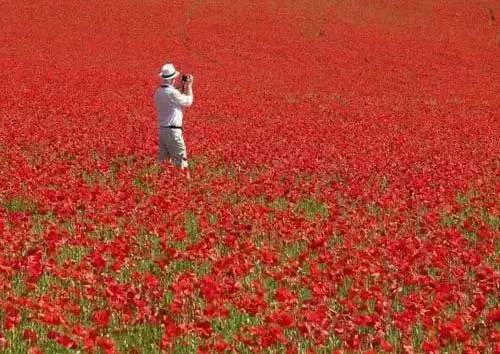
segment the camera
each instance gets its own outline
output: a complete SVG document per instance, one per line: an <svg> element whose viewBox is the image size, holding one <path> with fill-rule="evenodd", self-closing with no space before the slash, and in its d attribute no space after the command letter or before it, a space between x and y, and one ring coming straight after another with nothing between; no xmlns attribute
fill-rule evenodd
<svg viewBox="0 0 500 354"><path fill-rule="evenodd" d="M182 75L182 80L183 82L187 82L188 80L189 75L185 74Z"/></svg>

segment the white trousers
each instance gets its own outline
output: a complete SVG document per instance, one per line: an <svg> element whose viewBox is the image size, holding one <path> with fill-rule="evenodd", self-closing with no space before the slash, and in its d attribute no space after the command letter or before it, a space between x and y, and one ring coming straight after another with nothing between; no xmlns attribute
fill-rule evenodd
<svg viewBox="0 0 500 354"><path fill-rule="evenodd" d="M184 168L188 166L186 148L181 129L175 129L164 127L159 127L159 144L158 161L161 163L169 159L173 165L180 168Z"/></svg>

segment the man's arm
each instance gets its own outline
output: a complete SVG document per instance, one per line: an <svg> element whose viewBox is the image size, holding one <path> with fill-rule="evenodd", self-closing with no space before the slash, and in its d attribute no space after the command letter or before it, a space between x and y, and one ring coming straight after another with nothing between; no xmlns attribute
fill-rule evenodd
<svg viewBox="0 0 500 354"><path fill-rule="evenodd" d="M170 94L170 96L174 102L184 107L188 107L192 105L193 101L192 78L191 81L186 82L186 88L185 93L181 93L180 91L176 90L172 90Z"/></svg>

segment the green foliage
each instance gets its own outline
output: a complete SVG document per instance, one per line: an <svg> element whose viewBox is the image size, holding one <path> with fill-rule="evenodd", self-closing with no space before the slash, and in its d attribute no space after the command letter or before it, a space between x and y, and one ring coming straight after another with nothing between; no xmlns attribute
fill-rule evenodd
<svg viewBox="0 0 500 354"><path fill-rule="evenodd" d="M264 287L266 290L266 299L268 302L272 300L276 291L276 290L278 287L278 283L271 277L265 277L262 282L263 282Z"/></svg>
<svg viewBox="0 0 500 354"><path fill-rule="evenodd" d="M436 279L440 278L439 277L441 272L439 268L429 266L427 269L428 274L431 278Z"/></svg>
<svg viewBox="0 0 500 354"><path fill-rule="evenodd" d="M115 274L115 278L118 282L123 284L129 282L131 278L132 273L132 269L130 266L124 265L123 265L119 271Z"/></svg>
<svg viewBox="0 0 500 354"><path fill-rule="evenodd" d="M289 202L284 198L282 197L277 197L271 204L271 208L279 210L284 211L288 209Z"/></svg>
<svg viewBox="0 0 500 354"><path fill-rule="evenodd" d="M425 329L422 324L422 323L419 322L412 327L412 332L411 330L412 336L411 336L413 348L419 350L425 340Z"/></svg>
<svg viewBox="0 0 500 354"><path fill-rule="evenodd" d="M28 198L20 196L19 196L8 199L1 204L7 211L14 212L22 212L35 213L37 208L36 203L36 202Z"/></svg>
<svg viewBox="0 0 500 354"><path fill-rule="evenodd" d="M308 300L312 298L312 294L310 290L309 289L305 287L300 287L298 293L298 298L301 303Z"/></svg>
<svg viewBox="0 0 500 354"><path fill-rule="evenodd" d="M404 306L399 297L400 296L395 296L392 301L392 308L393 312L401 312L404 310Z"/></svg>
<svg viewBox="0 0 500 354"><path fill-rule="evenodd" d="M23 331L20 327L4 332L5 338L9 344L7 348L2 353L9 354L27 353L29 348L27 342L23 338Z"/></svg>
<svg viewBox="0 0 500 354"><path fill-rule="evenodd" d="M137 271L142 274L150 272L151 273L155 275L159 275L161 273L161 269L160 268L153 260L149 259L140 259L138 264L137 267Z"/></svg>
<svg viewBox="0 0 500 354"><path fill-rule="evenodd" d="M382 176L381 180L380 181L380 189L383 193L384 192L388 189L390 183L388 178L386 177L388 176Z"/></svg>
<svg viewBox="0 0 500 354"><path fill-rule="evenodd" d="M371 203L367 204L367 209L369 213L369 214L374 215L379 215L382 209L381 209L380 205L376 202L369 202Z"/></svg>
<svg viewBox="0 0 500 354"><path fill-rule="evenodd" d="M115 185L116 181L115 175L116 173L112 171L108 173L104 172L96 171L88 171L84 170L81 175L82 178L85 184L92 186L98 185L102 186L111 185Z"/></svg>
<svg viewBox="0 0 500 354"><path fill-rule="evenodd" d="M341 298L346 298L348 294L353 282L351 278L347 276L345 277L344 277L342 285L339 287L338 292L338 296Z"/></svg>
<svg viewBox="0 0 500 354"><path fill-rule="evenodd" d="M114 330L113 338L115 339L120 353L126 353L135 349L142 353L148 353L153 354L159 352L159 344L160 344L163 332L161 327L147 324L137 324L135 325L131 325L121 326L117 329Z"/></svg>
<svg viewBox="0 0 500 354"><path fill-rule="evenodd" d="M185 354L193 354L197 353L198 348L201 343L200 339L196 335L192 334L188 334L176 339L174 345L173 351L174 353Z"/></svg>
<svg viewBox="0 0 500 354"><path fill-rule="evenodd" d="M394 326L391 325L386 328L385 335L385 339L392 345L396 351L398 347L399 348L400 348L402 341L402 335L400 330L399 330Z"/></svg>
<svg viewBox="0 0 500 354"><path fill-rule="evenodd" d="M307 242L300 240L299 241L287 243L283 246L281 254L284 255L284 261L289 260L296 259L303 251L307 249Z"/></svg>
<svg viewBox="0 0 500 354"><path fill-rule="evenodd" d="M32 217L32 222L31 233L35 235L39 235L43 233L47 225L51 224L56 222L57 218L52 212L48 212L50 213L42 214L34 213Z"/></svg>
<svg viewBox="0 0 500 354"><path fill-rule="evenodd" d="M147 195L154 195L155 193L155 191L152 184L147 182L143 177L136 177L133 181L133 185L143 192Z"/></svg>
<svg viewBox="0 0 500 354"><path fill-rule="evenodd" d="M243 327L248 326L256 326L261 324L261 320L245 312L237 310L236 308L231 307L229 310L229 316L225 318L216 319L212 320L212 329L216 332L221 334L227 342L232 342L236 334L240 332Z"/></svg>
<svg viewBox="0 0 500 354"><path fill-rule="evenodd" d="M90 235L91 238L108 243L113 241L115 238L117 234L117 230L116 229L106 225L98 225L97 227Z"/></svg>
<svg viewBox="0 0 500 354"><path fill-rule="evenodd" d="M185 222L184 224L186 233L187 233L189 241L194 242L198 240L199 238L199 232L198 221L196 216L192 211L188 211L185 215Z"/></svg>
<svg viewBox="0 0 500 354"><path fill-rule="evenodd" d="M22 296L26 291L26 286L24 282L23 275L20 273L16 273L13 277L11 282L11 286L13 291L16 296Z"/></svg>
<svg viewBox="0 0 500 354"><path fill-rule="evenodd" d="M336 233L330 237L328 243L328 247L331 248L339 247L339 246L343 245L344 241L344 238L342 234L340 233Z"/></svg>
<svg viewBox="0 0 500 354"><path fill-rule="evenodd" d="M63 347L54 341L47 338L48 329L34 322L30 322L29 324L24 324L17 328L5 332L5 337L9 344L9 346L1 353L8 354L13 354L28 353L29 345L24 339L23 336L24 330L28 328L34 330L38 336L38 346L44 349L44 353L65 354L69 354L74 353L74 351Z"/></svg>
<svg viewBox="0 0 500 354"><path fill-rule="evenodd" d="M160 174L162 170L160 165L156 164L158 163L154 163L146 166L140 171L139 176L142 177L152 176Z"/></svg>
<svg viewBox="0 0 500 354"><path fill-rule="evenodd" d="M314 219L318 216L325 218L329 216L328 208L325 203L318 202L314 198L310 197L310 198L301 198L295 207L295 211L300 214L304 215L310 220Z"/></svg>
<svg viewBox="0 0 500 354"><path fill-rule="evenodd" d="M153 259L158 257L162 255L161 239L159 236L153 233L148 233L146 230L142 229L139 233L136 238L136 244L139 249L139 253L144 257L149 256Z"/></svg>
<svg viewBox="0 0 500 354"><path fill-rule="evenodd" d="M43 295L47 293L51 286L57 284L57 278L47 273L44 273L38 280L37 285L37 289L35 292L37 296Z"/></svg>
<svg viewBox="0 0 500 354"><path fill-rule="evenodd" d="M490 225L492 229L493 230L497 232L500 231L500 215L493 215L484 210L482 210L481 214L482 218L486 224Z"/></svg>
<svg viewBox="0 0 500 354"><path fill-rule="evenodd" d="M208 216L208 220L211 225L213 225L217 224L218 219L216 215L214 214L209 213Z"/></svg>
<svg viewBox="0 0 500 354"><path fill-rule="evenodd" d="M78 263L87 255L88 251L87 247L81 246L74 246L65 244L61 246L58 253L57 257L57 261L59 265L63 265L67 261L73 261L76 263Z"/></svg>
<svg viewBox="0 0 500 354"><path fill-rule="evenodd" d="M169 275L174 275L183 273L194 268L194 262L189 260L185 260L179 259L181 260L176 260L172 261L168 267L168 271Z"/></svg>

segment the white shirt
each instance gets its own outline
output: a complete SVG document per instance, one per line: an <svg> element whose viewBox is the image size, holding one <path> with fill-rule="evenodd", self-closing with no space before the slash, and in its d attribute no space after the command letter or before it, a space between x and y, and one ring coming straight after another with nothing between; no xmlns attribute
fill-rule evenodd
<svg viewBox="0 0 500 354"><path fill-rule="evenodd" d="M177 126L182 128L183 118L183 108L191 106L193 102L193 94L184 94L171 85L162 85L156 89L155 96L155 105L157 110L159 127Z"/></svg>

